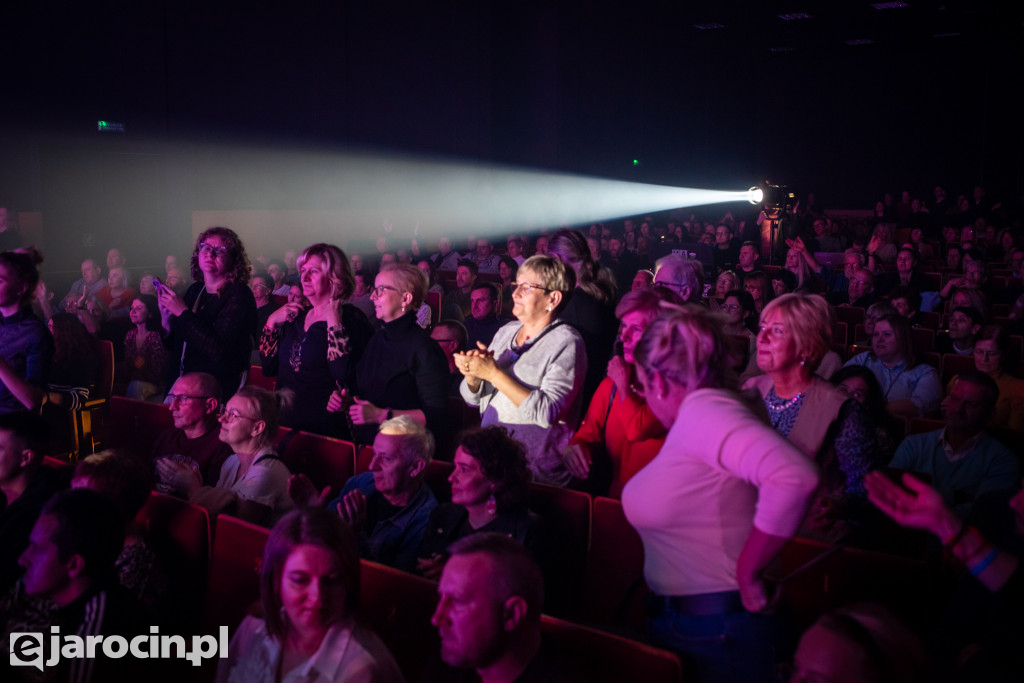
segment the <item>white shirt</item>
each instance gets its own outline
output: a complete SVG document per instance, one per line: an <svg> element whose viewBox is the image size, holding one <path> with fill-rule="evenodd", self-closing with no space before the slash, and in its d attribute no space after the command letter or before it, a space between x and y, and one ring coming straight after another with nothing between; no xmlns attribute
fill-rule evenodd
<svg viewBox="0 0 1024 683"><path fill-rule="evenodd" d="M318 650L312 657L283 676L281 683L404 683L404 678L392 655L376 635L352 620L331 626ZM248 615L230 641L228 658L219 660L216 683L274 683L281 656L281 645L267 633L265 621Z"/></svg>

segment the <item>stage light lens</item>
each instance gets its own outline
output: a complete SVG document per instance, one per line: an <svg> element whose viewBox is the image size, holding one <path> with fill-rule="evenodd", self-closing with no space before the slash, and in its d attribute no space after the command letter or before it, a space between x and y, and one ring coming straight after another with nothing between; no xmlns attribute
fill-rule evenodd
<svg viewBox="0 0 1024 683"><path fill-rule="evenodd" d="M762 203L764 196L764 192L762 188L756 186L748 189L748 201L752 204L756 205Z"/></svg>

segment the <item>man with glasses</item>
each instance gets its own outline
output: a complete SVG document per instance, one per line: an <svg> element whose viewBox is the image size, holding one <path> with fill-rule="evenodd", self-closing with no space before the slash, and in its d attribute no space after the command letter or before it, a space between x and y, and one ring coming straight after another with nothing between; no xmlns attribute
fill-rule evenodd
<svg viewBox="0 0 1024 683"><path fill-rule="evenodd" d="M175 471L185 466L200 473L204 485L213 486L218 481L222 464L232 453L232 448L219 439L218 415L221 408L221 393L219 384L213 376L206 373L195 372L183 375L176 380L165 401L171 412L174 425L157 437L153 450L153 457L157 464L157 481L155 489L163 493L175 494L173 483Z"/></svg>
<svg viewBox="0 0 1024 683"><path fill-rule="evenodd" d="M257 309L256 326L254 333L255 338L259 339L260 333L266 323L269 316L278 307L274 302L272 296L274 281L272 277L266 274L254 275L250 283L250 287L255 297Z"/></svg>
<svg viewBox="0 0 1024 683"><path fill-rule="evenodd" d="M849 284L847 292L846 301L838 303L841 305L847 305L853 307L866 308L878 301L878 297L874 292L874 276L869 270L863 269L857 269L849 280Z"/></svg>
<svg viewBox="0 0 1024 683"><path fill-rule="evenodd" d="M678 295L687 303L702 303L704 274L701 262L695 259L691 259L675 254L671 254L658 260L655 267L654 285L667 287Z"/></svg>

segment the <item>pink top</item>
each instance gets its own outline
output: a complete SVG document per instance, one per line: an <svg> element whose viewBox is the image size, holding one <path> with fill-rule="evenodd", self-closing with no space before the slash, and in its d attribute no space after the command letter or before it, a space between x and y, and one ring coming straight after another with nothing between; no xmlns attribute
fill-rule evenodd
<svg viewBox="0 0 1024 683"><path fill-rule="evenodd" d="M621 498L627 519L639 531L645 550L645 576L651 589L658 595L690 595L737 590L736 563L753 525L769 535L792 537L804 516L809 499L818 484L817 467L784 438L754 416L732 392L718 389L701 389L688 394L659 454L626 484Z"/></svg>

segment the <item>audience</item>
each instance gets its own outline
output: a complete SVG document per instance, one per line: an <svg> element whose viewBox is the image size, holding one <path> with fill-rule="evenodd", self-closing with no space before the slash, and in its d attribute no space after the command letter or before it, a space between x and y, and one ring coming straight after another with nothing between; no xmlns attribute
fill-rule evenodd
<svg viewBox="0 0 1024 683"><path fill-rule="evenodd" d="M821 468L822 484L812 508L812 516L806 528L818 535L829 536L834 526L846 513L850 506L865 495L863 477L877 464L877 446L875 436L861 405L814 373L828 349L831 339L831 317L827 302L818 295L787 294L770 302L763 311L757 341L757 364L765 374L749 380L744 387L755 389L763 401L772 427Z"/></svg>
<svg viewBox="0 0 1024 683"><path fill-rule="evenodd" d="M0 535L0 596L8 591L22 573L18 566L18 558L27 546L30 532L44 505L58 491L68 487L67 479L54 469L42 466L48 435L47 423L40 417L30 413L0 413Z"/></svg>
<svg viewBox="0 0 1024 683"><path fill-rule="evenodd" d="M136 526L136 517L145 504L152 486L152 473L130 454L125 452L107 450L85 457L77 463L71 481L71 489L85 488L99 492L118 506L125 531L124 545L115 563L120 585L127 590L144 606L152 609L162 599L167 588L167 578L159 568L157 556L147 545L143 534L145 530Z"/></svg>
<svg viewBox="0 0 1024 683"><path fill-rule="evenodd" d="M644 542L644 575L652 592L648 612L648 631L654 644L682 653L696 669L698 680L770 680L775 667L772 643L775 629L772 618L764 613L770 597L760 573L797 529L819 480L814 463L750 412L734 394L724 389L729 352L715 314L694 306L664 314L645 330L635 351L639 380L652 411L669 432L660 453L628 482L622 492L623 511Z"/></svg>
<svg viewBox="0 0 1024 683"><path fill-rule="evenodd" d="M138 400L162 402L164 395L163 385L168 359L166 349L163 344L160 332L160 314L156 296L141 295L132 302L129 314L130 321L135 326L125 335L124 346L123 378L127 380L126 396Z"/></svg>
<svg viewBox="0 0 1024 683"><path fill-rule="evenodd" d="M634 351L644 331L658 315L664 303L680 305L682 300L671 290L659 286L632 291L623 296L615 311L620 321L619 351L607 364L607 375L592 398L580 428L573 437L565 461L573 476L582 480L589 480L586 487L593 492L618 498L625 483L650 462L662 447L665 430L652 412L639 388L636 372Z"/></svg>
<svg viewBox="0 0 1024 683"><path fill-rule="evenodd" d="M457 366L465 378L460 390L468 405L479 406L482 426L503 425L526 447L528 463L536 481L557 486L567 486L572 476L563 459L562 452L579 421L583 399L582 388L587 362L583 341L576 330L559 319L569 297L574 296L575 274L571 268L553 256L533 256L525 261L519 271L513 311L518 323L510 323L499 330L489 347L473 349L455 355Z"/></svg>
<svg viewBox="0 0 1024 683"><path fill-rule="evenodd" d="M559 308L558 316L560 320L575 329L582 338L588 363L582 385L583 394L587 396L593 395L603 378L603 367L606 361L611 358L617 325L614 313L616 293L614 284L608 271L602 269L589 252L583 235L578 231L563 229L553 234L549 243L549 254L573 270L576 284ZM517 282L531 281L520 269Z"/></svg>
<svg viewBox="0 0 1024 683"><path fill-rule="evenodd" d="M85 294L95 296L108 284L102 278L102 268L95 259L90 258L83 261L81 265L82 278L73 283L68 293L60 303L59 310L67 310L69 305L77 305L77 301Z"/></svg>
<svg viewBox="0 0 1024 683"><path fill-rule="evenodd" d="M967 517L975 500L986 492L1013 488L1020 482L1020 469L1016 458L1006 447L983 431L994 411L999 388L992 378L977 370L961 374L942 405L945 423L944 429L908 436L898 448L890 464L892 468L926 474L945 502L963 518Z"/></svg>
<svg viewBox="0 0 1024 683"><path fill-rule="evenodd" d="M416 314L425 297L426 279L421 270L410 264L385 265L376 278L373 297L377 317L384 326L372 336L356 369L355 392L337 391L331 394L327 410L333 412L346 409L352 422L356 442L362 444L371 442L377 426L395 416L408 415L434 432L439 431L447 405L447 392L450 381L447 362L443 353L427 332L417 323Z"/></svg>
<svg viewBox="0 0 1024 683"><path fill-rule="evenodd" d="M436 581L448 557L448 548L460 539L473 534L494 532L503 534L525 546L539 562L542 558L542 523L539 517L527 509L530 477L523 446L510 437L504 428L495 426L472 430L464 434L454 456L454 469L448 479L451 486L451 502L438 505L432 512L418 553L417 570L426 577Z"/></svg>
<svg viewBox="0 0 1024 683"><path fill-rule="evenodd" d="M937 409L942 399L942 389L936 369L926 364L918 364L913 350L909 321L895 312L881 318L875 324L871 340L872 349L861 353L850 359L845 365L863 365L873 372L881 385L888 412L902 416L928 416Z"/></svg>
<svg viewBox="0 0 1024 683"><path fill-rule="evenodd" d="M220 383L223 396L231 396L239 386L243 373L248 369L251 347L251 330L255 327L256 307L255 300L247 285L249 278L249 262L241 241L235 232L227 228L213 227L201 233L196 242L192 257L192 277L195 281L182 297L168 288L160 289L159 300L163 326L171 352L170 371L176 376L193 371L206 372L216 377Z"/></svg>
<svg viewBox="0 0 1024 683"><path fill-rule="evenodd" d="M1010 374L1008 370L1014 369L1010 349L1009 337L1005 328L998 325L986 325L980 331L973 350L974 365L976 369L989 375L997 384L999 394L993 414L987 428L999 430L1009 430L1019 435L1024 433L1024 380ZM951 382L948 389L953 388Z"/></svg>
<svg viewBox="0 0 1024 683"><path fill-rule="evenodd" d="M0 280L5 286L0 289L0 359L0 413L39 410L45 395L45 389L54 353L53 340L45 324L33 315L31 304L39 277L37 265L43 261L40 253L31 247L26 250L0 252Z"/></svg>
<svg viewBox="0 0 1024 683"><path fill-rule="evenodd" d="M442 301L442 318L448 318L462 321L471 314L471 293L479 271L476 262L470 259L459 259L456 272L455 289L449 291Z"/></svg>
<svg viewBox="0 0 1024 683"><path fill-rule="evenodd" d="M742 608L758 610L768 601L759 571L802 519L801 534L873 546L879 520L862 517L863 482L877 489L876 475L864 476L892 455L891 467L924 473L938 492L909 481L884 511L906 524L913 510L940 521L948 513L975 521L983 537L955 520L936 533L979 580L953 595L934 582L932 608L976 635L947 649L935 646L936 663L956 657L948 672L988 680L977 665L1020 631L1014 579L1020 538L998 534L996 521L1013 518L1002 505L1019 485L1019 464L1003 444L1016 449L1019 345L1009 343L1024 310L1012 211L966 193L952 210L925 212L910 191L882 204L882 222L829 215L809 196L793 216L784 216L781 232L790 238L784 267L758 272L759 243L740 242L756 229L741 217L662 216L591 225L589 239L571 228L536 239L560 261L525 260L529 239L468 240L467 261L439 239L438 251L427 261L424 237L389 234L377 250L384 269L374 284L354 265L348 288L325 251L283 266L272 257L270 276L251 272L238 236L225 228L204 231L192 254L194 285L183 293L186 278L170 257L156 302L127 288L127 272L119 249L109 251L105 272L95 260L82 260L82 275L55 311L33 263L41 260L33 249L0 254L0 278L7 281L7 303L0 301L0 619L9 630L43 630L81 620L84 597L60 608L64 594L40 587L40 571L63 581L61 571L37 568L51 561L28 552L26 582L16 584L16 568L40 509L67 482L53 466L41 467L43 448L22 411L43 401L43 386L59 389L47 398L75 409L94 382L96 363L77 359L94 344L88 334L112 340L127 362L116 369L118 386L131 385L130 396L159 401L166 379L174 379L168 403L175 426L156 439L157 489L267 524L288 509L288 469L275 455L279 400L260 389L235 393L248 363L252 330L273 329L308 381L290 382L280 364L278 386L295 390L300 402L282 420L303 429L375 443L371 471L353 478L329 508L355 530L363 556L442 580L458 566L462 536L483 537L494 529L525 541L536 552L536 519L525 506L526 479L624 496L627 519L638 525L654 595L650 630L658 642L689 653L699 672L718 665L673 632L694 633L694 622L738 622ZM254 677L249 653L281 652L281 668L258 665L255 679L322 673L324 662L339 663L336 643L357 637L365 662L375 648L344 611L326 605L314 621L288 613L291 574L278 572L278 612L282 629L276 636L269 621L253 623L246 657L234 659L221 677ZM796 655L797 677L836 673L853 677L894 670L873 610L853 605L823 616L807 633ZM130 523L147 489L147 466L137 478L120 455L79 453L74 484L114 492L128 540L117 548L141 554L125 582L152 604L151 562ZM454 609L438 607L445 660L488 680L513 671L501 651L519 621L507 621L503 631L479 629L465 636ZM648 245L670 241L717 243L716 290L706 303L725 316L667 310L677 333L661 348L666 290L650 289L653 279L691 303L705 303L701 263L670 255L660 260L655 275L645 269ZM425 482L434 433L451 442L459 417L446 415L446 394L458 385L485 425L461 442L450 479L453 501L438 507ZM830 300L865 308L864 328L873 349L852 359L833 378L834 390L812 373L820 351L828 351L816 370L825 377L854 351L839 344L858 340L857 311L842 311L850 333L828 349L833 327L823 303L800 312L790 291L813 291L823 281ZM730 460L738 429L752 432L755 418L727 392L737 374L762 393L754 405L790 443L767 429L743 449L750 463ZM466 326L446 320L426 334L411 318L429 314L427 286L437 291L455 273L455 289L443 301ZM782 629L758 614L744 625L742 663L760 668L762 627ZM515 319L506 335L494 286L475 279L494 265ZM299 504L325 503L335 482L319 495L303 476L292 477L290 493ZM941 428L900 442L893 436L917 429L903 417L933 416L942 402ZM552 661L545 648L523 650L519 674L541 674ZM292 545L282 554L281 569L295 556L313 571L332 565L306 557L316 543ZM692 464L713 449L716 495L690 489L713 474ZM349 369L335 377L328 341L333 337L328 313L340 318L334 334ZM695 395L728 416L729 435L716 433L719 413L693 417ZM792 488L780 494L778 473L757 471L762 459L793 473ZM497 569L485 566L480 588L505 596ZM1003 612L1002 631L969 616L982 608ZM270 289L298 283L277 313ZM957 372L943 401L936 368ZM899 680L911 680L918 668L909 649ZM722 334L745 338L750 365ZM822 468L816 495L808 492L813 459ZM843 270L834 272L816 259L832 263L844 246ZM29 312L34 305L50 322L51 336ZM959 592L993 590L993 604ZM302 472L305 456L288 449L288 462ZM759 314L764 348L750 347ZM935 329L938 315L949 323L933 337L913 328ZM586 421L574 432L582 401L590 400ZM322 326L322 360L309 357ZM121 597L109 598L116 611L134 614ZM620 299L621 332L611 322L611 311ZM374 311L377 321L366 321L352 305ZM485 642L489 652L454 656ZM950 355L972 355L976 371ZM913 542L892 549L918 557ZM119 429L118 421L93 423L102 430ZM723 547L708 547L710 528Z"/></svg>
<svg viewBox="0 0 1024 683"><path fill-rule="evenodd" d="M376 683L404 683L404 679L392 655L378 637L363 625L357 615L359 605L361 568L353 533L334 515L318 508L305 508L289 513L274 526L264 550L260 576L262 618L247 616L238 628L217 667L216 683L273 683L277 681L364 681Z"/></svg>
<svg viewBox="0 0 1024 683"><path fill-rule="evenodd" d="M199 468L175 458L164 458L157 461L157 474L172 490L179 491L192 502L217 512L226 512L258 522L277 519L292 506L288 493L289 469L276 453L275 440L280 423L281 406L291 398L288 394L275 393L252 386L244 386L228 400L219 418L220 424L219 438L233 450L221 466L216 483L212 486L205 484Z"/></svg>
<svg viewBox="0 0 1024 683"><path fill-rule="evenodd" d="M419 423L408 416L400 416L383 422L373 443L373 455L368 472L354 476L347 482L339 495L327 504L328 509L335 511L355 533L361 557L409 572L416 568L418 551L428 526L428 519L437 505L436 497L424 481L427 467L433 456L435 442L432 434ZM311 505L317 500L316 493L308 479L300 476L292 479L290 492L298 505ZM318 498L327 498L324 491Z"/></svg>
<svg viewBox="0 0 1024 683"><path fill-rule="evenodd" d="M22 580L25 596L48 599L57 606L49 622L59 633L76 635L84 641L89 638L146 632L147 622L140 604L118 584L115 564L124 547L124 523L116 503L96 491L81 489L58 493L46 503L32 529L28 546L18 561L25 570ZM59 658L54 680L84 681L130 680L133 667L139 665L136 658L116 658L105 655L104 648L96 648L96 658ZM0 631L10 632L1 624ZM16 616L9 613L0 618Z"/></svg>
<svg viewBox="0 0 1024 683"><path fill-rule="evenodd" d="M584 679L562 653L543 642L541 631L541 613L543 608L544 582L538 565L521 545L502 533L473 534L450 547L451 557L444 568L438 589L439 600L431 621L438 630L441 641L441 659L448 666L475 671L483 683L497 683L507 681L580 681ZM425 682L453 680L438 671L435 677L424 677Z"/></svg>
<svg viewBox="0 0 1024 683"><path fill-rule="evenodd" d="M293 392L295 398L281 416L281 423L287 427L345 439L352 439L351 426L345 415L329 410L328 405L333 392L355 388L356 369L373 332L371 325L359 309L341 303L351 295L354 284L347 257L343 251L334 245L319 243L308 247L299 255L298 262L303 293L311 305L307 308L290 302L274 311L267 319L259 339L263 376L277 376L277 388Z"/></svg>

